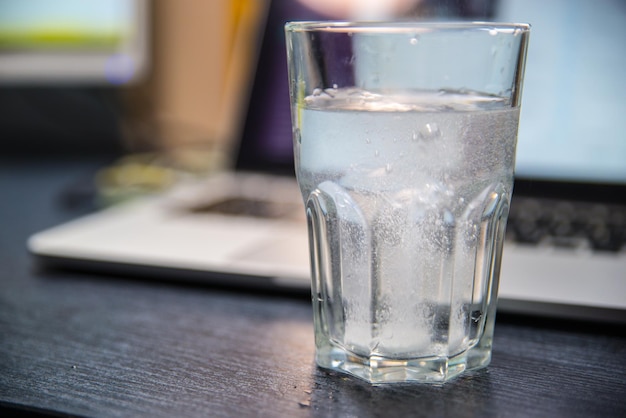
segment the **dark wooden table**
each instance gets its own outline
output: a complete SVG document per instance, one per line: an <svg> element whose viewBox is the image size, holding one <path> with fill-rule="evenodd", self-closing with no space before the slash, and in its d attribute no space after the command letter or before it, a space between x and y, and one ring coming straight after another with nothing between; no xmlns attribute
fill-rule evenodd
<svg viewBox="0 0 626 418"><path fill-rule="evenodd" d="M310 301L300 296L259 293L81 273L38 271L24 245L30 233L83 214L91 208L81 203L89 193L89 181L100 162L74 161L0 161L0 408L15 415L90 416L234 416L288 417L311 416L387 417L404 416L467 416L626 417L626 340L623 327L502 315L498 318L491 366L486 370L453 381L443 387L423 385L371 386L359 381L315 368Z"/></svg>

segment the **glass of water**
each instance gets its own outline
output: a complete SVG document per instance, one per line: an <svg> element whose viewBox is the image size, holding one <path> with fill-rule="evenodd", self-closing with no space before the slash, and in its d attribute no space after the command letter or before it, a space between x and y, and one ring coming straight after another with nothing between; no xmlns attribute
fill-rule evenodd
<svg viewBox="0 0 626 418"><path fill-rule="evenodd" d="M377 383L416 381L442 383L466 371L483 368L490 363L501 255L513 179L523 73L530 26L523 24L461 23L406 23L290 22L286 27L296 173L305 204L309 231L317 365Z"/></svg>

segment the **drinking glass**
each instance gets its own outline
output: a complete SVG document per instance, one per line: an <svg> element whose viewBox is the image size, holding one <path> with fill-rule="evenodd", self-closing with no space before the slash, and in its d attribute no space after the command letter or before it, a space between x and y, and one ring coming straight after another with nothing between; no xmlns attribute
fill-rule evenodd
<svg viewBox="0 0 626 418"><path fill-rule="evenodd" d="M470 370L481 369L490 363L504 232L512 189L523 74L530 26L523 24L470 23L289 22L286 28L296 174L305 204L309 233L317 365L359 377L375 384L412 381L441 383Z"/></svg>

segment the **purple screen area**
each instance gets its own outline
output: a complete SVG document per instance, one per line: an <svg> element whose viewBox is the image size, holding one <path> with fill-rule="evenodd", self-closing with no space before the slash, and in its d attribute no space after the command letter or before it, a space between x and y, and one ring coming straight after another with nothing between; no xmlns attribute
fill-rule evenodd
<svg viewBox="0 0 626 418"><path fill-rule="evenodd" d="M301 6L296 0L272 0L268 15L253 85L237 163L237 169L261 171L293 171L293 157L292 134L284 24L291 20L316 20L325 18Z"/></svg>
<svg viewBox="0 0 626 418"><path fill-rule="evenodd" d="M268 96L268 106L263 109L263 113L265 113L264 123L260 125L259 138L261 142L261 151L265 153L270 160L285 161L292 159L293 148L292 145L292 129L288 85L288 73L286 63L276 67L272 73L269 85L270 89Z"/></svg>

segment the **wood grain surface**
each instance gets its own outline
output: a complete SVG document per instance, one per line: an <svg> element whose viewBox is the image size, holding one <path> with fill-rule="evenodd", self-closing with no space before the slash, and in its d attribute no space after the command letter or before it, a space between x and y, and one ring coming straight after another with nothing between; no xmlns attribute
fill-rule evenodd
<svg viewBox="0 0 626 418"><path fill-rule="evenodd" d="M500 315L497 321L492 364L487 369L440 386L406 384L374 387L358 380L326 372L315 367L310 301L303 297L101 275L39 270L26 250L25 241L31 233L91 210L72 195L84 179L91 179L98 163L77 162L5 161L0 163L0 408L13 414L104 417L143 416L279 417L322 416L334 417L455 416L626 417L626 340L623 327Z"/></svg>

